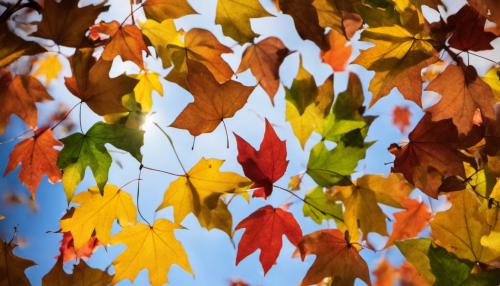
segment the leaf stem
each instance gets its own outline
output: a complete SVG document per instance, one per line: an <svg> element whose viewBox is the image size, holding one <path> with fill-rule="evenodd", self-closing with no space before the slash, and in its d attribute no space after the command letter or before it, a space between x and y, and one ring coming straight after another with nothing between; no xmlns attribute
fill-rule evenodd
<svg viewBox="0 0 500 286"><path fill-rule="evenodd" d="M137 187L136 200L136 204L139 216L151 227L151 223L145 218L141 212L140 207L139 201L140 195L140 187L141 177L143 165L141 164L139 167L139 173L137 181Z"/></svg>
<svg viewBox="0 0 500 286"><path fill-rule="evenodd" d="M134 13L138 10L144 6L144 4L139 5L137 8L136 8L132 10L132 5L131 7L131 11L129 15L127 15L127 17L120 23L120 27L123 26L124 23L131 17L132 17L133 24L135 25L135 21L133 17L134 17Z"/></svg>
<svg viewBox="0 0 500 286"><path fill-rule="evenodd" d="M178 174L162 170L154 168L148 167L143 165L143 169L151 170L152 171L159 172L174 176L180 177L184 177L187 175L182 174Z"/></svg>
<svg viewBox="0 0 500 286"><path fill-rule="evenodd" d="M225 122L222 118L221 122L222 121L224 127L226 138L226 148L229 149L229 139L227 127Z"/></svg>
<svg viewBox="0 0 500 286"><path fill-rule="evenodd" d="M81 101L77 103L68 111L66 113L63 117L63 118L53 125L50 129L51 131L55 129L57 127L64 121L66 120L71 113L75 108L83 103L82 101Z"/></svg>
<svg viewBox="0 0 500 286"><path fill-rule="evenodd" d="M289 193L295 197L300 200L304 203L312 207L324 215L328 215L339 221L344 222L344 220L334 214L329 213L324 211L308 201L302 198L296 194L292 191L288 189L277 185L272 185L276 188L280 189Z"/></svg>
<svg viewBox="0 0 500 286"><path fill-rule="evenodd" d="M154 125L156 125L156 127L160 129L161 132L165 135L169 142L179 163L185 175L187 176L187 172L182 163L173 143L172 139L171 138L161 127L157 122L154 122Z"/></svg>

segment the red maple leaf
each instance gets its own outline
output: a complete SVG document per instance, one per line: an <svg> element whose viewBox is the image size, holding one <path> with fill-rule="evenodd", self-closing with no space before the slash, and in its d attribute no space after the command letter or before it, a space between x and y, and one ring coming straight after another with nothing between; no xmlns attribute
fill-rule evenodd
<svg viewBox="0 0 500 286"><path fill-rule="evenodd" d="M266 198L272 193L273 187L273 183L283 176L286 170L288 163L286 159L287 154L285 141L280 140L270 123L266 120L266 126L264 136L258 151L252 147L249 143L236 134L235 134L238 150L238 162L242 165L245 175L254 182L253 188L255 189L253 196Z"/></svg>
<svg viewBox="0 0 500 286"><path fill-rule="evenodd" d="M240 261L255 251L260 248L261 250L259 258L265 274L272 266L279 255L282 245L282 236L285 235L292 244L296 245L302 240L302 232L300 226L291 213L281 208L274 208L268 205L261 208L256 211L243 220L236 226L235 230L245 228L245 231L238 246L236 261L237 266Z"/></svg>
<svg viewBox="0 0 500 286"><path fill-rule="evenodd" d="M490 32L485 32L485 26L486 18L468 5L464 5L458 12L447 19L448 23L448 26L453 27L455 30L453 34L449 40L449 44L451 47L466 51L468 50L477 51L494 49L493 48L490 43L492 40L496 39L496 35Z"/></svg>
<svg viewBox="0 0 500 286"><path fill-rule="evenodd" d="M407 106L395 106L393 110L392 119L392 121L393 125L397 126L399 129L401 133L405 133L406 130L410 124L410 119L412 114Z"/></svg>

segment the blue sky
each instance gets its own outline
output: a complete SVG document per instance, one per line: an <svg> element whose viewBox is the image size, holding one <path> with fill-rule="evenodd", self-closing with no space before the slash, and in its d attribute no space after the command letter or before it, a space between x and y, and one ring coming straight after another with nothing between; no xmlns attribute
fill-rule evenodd
<svg viewBox="0 0 500 286"><path fill-rule="evenodd" d="M253 285L295 285L299 283L314 259L311 255L303 262L291 256L295 248L285 238L281 254L276 265L264 276L256 252L235 266L236 250L226 234L217 230L207 231L200 227L194 216L189 215L182 224L189 230L178 230L176 236L186 249L195 277L175 266L168 272L170 285L225 285L229 279L241 278ZM0 222L0 236L4 239L10 239L14 225L18 225L18 235L27 239L27 245L14 251L17 255L34 260L38 265L28 269L26 273L34 285L40 285L42 276L50 269L55 262L61 235L46 232L59 230L59 219L64 213L67 207L61 184L52 185L44 179L37 193L36 200L40 210L35 213L25 206L10 206L0 203L0 214L7 216L6 220ZM229 129L238 134L257 148L264 133L264 118L268 118L274 125L279 136L287 141L289 165L284 177L276 183L285 187L290 177L304 171L310 148L318 142L319 136L313 135L303 151L285 119L284 88L279 89L274 107L263 90L257 87L244 108L226 122ZM391 112L395 105L409 106L413 115L410 131L424 112L413 103L406 100L394 89L391 94L378 102L374 107L367 110L367 114L379 116L372 125L367 140L377 142L369 149L365 160L360 161L355 177L365 174L388 174L391 166L383 164L394 160L386 148L390 144L407 140L391 122ZM267 10L279 17L252 20L253 31L261 35L257 41L270 36L278 36L290 50L296 50L302 55L305 68L314 75L317 83L321 84L331 73L330 68L319 60L319 49L311 41L302 41L293 28L292 18L277 13L270 0L261 1ZM236 160L237 153L235 139L230 135L230 148L226 150L226 136L221 124L214 132L197 137L195 150L191 150L192 138L187 131L167 128L167 132L173 137L182 162L188 169L202 157L224 159L223 170L244 173ZM275 190L269 200L253 199L248 203L239 197L230 204L234 225L259 207L270 204L276 207L288 202L294 202L290 209L297 218L305 234L325 227L334 227L334 223L318 225L302 215L302 203L296 201L286 192ZM177 28L189 29L195 27L201 27L211 31L224 44L233 48L234 54L224 55L225 59L235 71L244 48L240 47L231 39L223 36L221 28L214 23L215 1L189 1L200 14L185 17L176 21ZM155 210L162 200L164 192L175 177L153 172L144 171L141 186L140 210L150 222L155 218L172 218L171 207L155 214ZM145 144L142 150L145 165L178 173L181 171L172 151L162 134L149 123L145 127ZM177 85L163 80L164 96L153 95L154 104L152 120L164 126L169 125L192 98L190 94ZM108 182L119 186L137 177L139 164L128 154L113 153L113 159L121 162L122 167L112 164ZM123 250L123 245L106 248L100 247L88 262L91 266L103 269L110 265L113 259ZM290 86L297 71L299 54L295 53L286 58L280 70L283 85ZM79 101L66 90L61 77L49 86L49 91L54 98L71 106ZM28 195L26 188L19 184L16 171L0 180L0 193L11 191ZM112 0L110 12L102 15L102 20L124 19L129 11L128 5L123 5L124 1ZM347 69L358 74L362 81L367 103L370 99L368 85L373 73L351 64ZM12 118L12 124L0 140L3 141L20 133L26 127L16 118ZM336 95L346 89L348 72L335 73L334 86ZM82 115L84 131L89 129L99 119L84 105ZM361 253L372 271L382 254L363 249ZM4 169L13 144L0 145L0 169ZM163 70L159 61L149 57L146 62L149 69L166 76L169 70ZM138 69L115 58L115 64L112 74L119 74L124 68L130 73ZM95 184L89 170L77 191L82 191ZM385 253L394 264L401 263L401 257L397 249L392 248ZM255 80L248 70L237 78L246 85L255 85ZM132 285L148 285L147 273L144 269ZM57 104L40 105L41 121ZM314 187L314 182L306 176L302 186L301 195ZM490 65L477 59L480 74L484 73ZM378 246L383 245L384 239L377 235L370 235ZM357 50L369 45L355 43L353 58L357 55ZM135 197L135 184L124 188ZM423 101L428 105L437 99L428 95ZM238 231L234 238L235 243L239 241L242 231ZM449 12L453 13L462 5L451 7ZM74 112L71 117L76 123L78 114ZM483 54L494 59L495 52ZM71 73L65 68L63 75L67 76ZM131 285L129 280L118 285ZM386 208L387 213L393 213L392 209ZM138 15L137 19L144 19L143 15ZM115 225L114 233L120 229Z"/></svg>

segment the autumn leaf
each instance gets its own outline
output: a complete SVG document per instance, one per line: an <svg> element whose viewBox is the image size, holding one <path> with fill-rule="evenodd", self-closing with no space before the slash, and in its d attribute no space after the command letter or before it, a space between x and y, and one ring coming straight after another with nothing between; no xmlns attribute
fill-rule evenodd
<svg viewBox="0 0 500 286"><path fill-rule="evenodd" d="M316 44L322 50L328 50L328 42L324 34L324 29L320 25L317 11L313 5L311 0L301 0L291 1L279 0L279 6L283 13L290 15L293 20L298 33L303 40L310 40Z"/></svg>
<svg viewBox="0 0 500 286"><path fill-rule="evenodd" d="M105 144L111 144L117 148L129 152L137 161L142 161L142 156L139 150L143 144L144 131L127 128L119 125L112 125L98 122L88 130L85 134L79 133L74 133L60 140L64 143L64 147L61 151L57 160L57 164L63 171L62 183L69 202L77 186L82 180L88 166L92 171L96 182L100 190L103 190L108 178L108 172L112 162L111 156L105 146Z"/></svg>
<svg viewBox="0 0 500 286"><path fill-rule="evenodd" d="M405 203L404 203L414 188L411 184L410 185L401 174L396 174L392 173L388 175L365 175L356 179L356 185L360 188L371 190L375 193L376 201L385 205L397 208L405 208Z"/></svg>
<svg viewBox="0 0 500 286"><path fill-rule="evenodd" d="M260 249L260 254L259 258L263 268L265 275L275 263L278 257L282 247L282 236L285 235L292 244L296 245L302 240L302 232L300 226L291 213L281 208L274 208L268 205L260 208L244 219L236 226L235 231L245 228L245 230L238 245L238 251L236 259L236 266L245 258L252 253Z"/></svg>
<svg viewBox="0 0 500 286"><path fill-rule="evenodd" d="M327 50L321 51L321 58L323 62L329 65L335 72L344 71L347 65L349 60L352 53L352 48L347 42L344 36L335 30L331 30L327 35L327 39L329 43L329 49Z"/></svg>
<svg viewBox="0 0 500 286"><path fill-rule="evenodd" d="M272 192L274 183L283 176L288 166L286 146L286 142L278 137L271 124L265 119L265 132L258 151L246 141L235 133L237 143L238 153L237 160L243 168L245 175L254 183L252 187L254 190L253 196L267 198Z"/></svg>
<svg viewBox="0 0 500 286"><path fill-rule="evenodd" d="M399 267L400 281L401 285L429 286L431 285L416 269L412 264L406 261Z"/></svg>
<svg viewBox="0 0 500 286"><path fill-rule="evenodd" d="M485 31L486 17L481 15L469 5L464 5L458 12L452 15L447 18L447 23L449 27L454 29L454 31L448 42L450 46L457 49L466 51L468 50L477 51L493 49L490 42L497 38L495 34Z"/></svg>
<svg viewBox="0 0 500 286"><path fill-rule="evenodd" d="M134 76L139 81L135 87L134 90L135 101L141 105L141 111L146 112L151 111L153 103L152 99L152 95L155 90L160 96L163 96L163 87L160 81L160 77L157 73L149 71L144 72Z"/></svg>
<svg viewBox="0 0 500 286"><path fill-rule="evenodd" d="M225 53L232 53L231 49L221 44L213 34L206 30L197 28L192 28L184 36L184 46L171 45L169 46L171 62L175 65L166 77L167 80L176 83L187 90L189 90L188 78L188 74L199 73L201 70L195 67L193 71L191 70L192 66L191 62L197 62L205 66L210 72L218 83L222 84L229 80L233 74L231 67L222 59L221 55Z"/></svg>
<svg viewBox="0 0 500 286"><path fill-rule="evenodd" d="M410 239L394 242L400 251L409 263L411 263L422 276L430 285L434 285L435 279L436 279L432 271L430 264L430 260L428 256L429 249L431 246L431 240L428 238L417 238L413 239Z"/></svg>
<svg viewBox="0 0 500 286"><path fill-rule="evenodd" d="M52 40L58 45L79 48L85 46L90 46L90 43L85 36L86 31L93 25L97 17L103 12L108 10L110 6L105 2L95 5L89 5L78 8L79 0L66 0L58 2L54 0L45 0L42 12L42 20L37 25L37 31L31 35Z"/></svg>
<svg viewBox="0 0 500 286"><path fill-rule="evenodd" d="M436 122L432 121L431 117L428 113L421 120L409 135L410 142L404 146L400 147L394 144L389 148L396 157L391 172L398 173L402 173L408 181L433 198L437 198L439 187L442 183L444 177L456 175L465 178L465 172L460 154L456 148L458 147L458 134L451 120L444 120Z"/></svg>
<svg viewBox="0 0 500 286"><path fill-rule="evenodd" d="M77 250L74 246L74 240L71 232L64 232L63 237L60 243L60 248L59 246L60 253L59 258L64 262L83 258L87 258L87 259L91 257L93 253L101 244L98 239L94 236L91 237L86 244L86 245Z"/></svg>
<svg viewBox="0 0 500 286"><path fill-rule="evenodd" d="M395 241L402 240L415 237L417 235L427 226L430 219L431 219L432 215L427 206L422 202L418 202L417 200L409 199L405 199L402 204L405 208L405 210L394 214L395 220L392 232L384 248L389 247L393 245Z"/></svg>
<svg viewBox="0 0 500 286"><path fill-rule="evenodd" d="M155 49L158 56L161 60L164 68L170 67L171 65L170 52L168 48L169 45L173 45L182 47L184 43L181 37L183 32L177 30L174 21L170 19L166 19L160 23L153 20L148 20L144 23L140 23L142 33L147 37Z"/></svg>
<svg viewBox="0 0 500 286"><path fill-rule="evenodd" d="M66 273L63 268L63 261L60 259L58 259L50 271L43 277L42 282L42 286L63 286L67 285L82 286L105 286L110 285L112 280L113 276L108 274L107 271L102 271L102 270L89 267L83 260L80 260L79 263L74 266L72 275Z"/></svg>
<svg viewBox="0 0 500 286"><path fill-rule="evenodd" d="M74 76L65 78L65 85L71 92L89 106L93 111L99 115L103 115L128 111L122 104L122 96L132 91L138 80L123 75L113 78L109 78L109 72L113 63L101 60L96 61L92 55L93 49L78 49L70 59L71 69Z"/></svg>
<svg viewBox="0 0 500 286"><path fill-rule="evenodd" d="M59 151L53 148L62 145L54 136L50 129L40 129L36 131L34 136L22 141L15 146L9 157L9 162L4 172L4 176L16 169L19 164L21 164L21 170L18 175L20 180L30 191L33 197L35 197L36 191L43 176L46 175L51 183L57 183L61 178L61 173L56 163Z"/></svg>
<svg viewBox="0 0 500 286"><path fill-rule="evenodd" d="M250 187L251 183L248 179L232 172L221 172L220 169L224 161L216 159L207 159L203 158L184 176L182 176L170 184L164 195L163 201L156 211L172 206L174 210L174 222L180 224L188 214L193 213L198 219L200 225L208 229L218 228L231 236L232 222L232 216L221 197L227 194L244 192Z"/></svg>
<svg viewBox="0 0 500 286"><path fill-rule="evenodd" d="M63 67L56 54L51 54L46 57L37 61L38 67L32 75L35 76L43 76L45 79L45 85L49 84L55 79L57 79Z"/></svg>
<svg viewBox="0 0 500 286"><path fill-rule="evenodd" d="M0 69L0 104L2 107L0 110L0 134L3 133L9 122L9 117L14 114L23 120L31 128L35 128L37 125L38 114L37 112L36 103L51 100L53 99L47 92L45 88L36 78L29 76L18 75L14 77L12 75L7 69Z"/></svg>
<svg viewBox="0 0 500 286"><path fill-rule="evenodd" d="M16 256L13 252L16 246L14 243L10 242L1 241L0 258L0 285L4 285L8 286L12 285L27 286L31 285L25 273L24 273L26 269L37 264L33 262L33 261Z"/></svg>
<svg viewBox="0 0 500 286"><path fill-rule="evenodd" d="M432 114L432 120L437 121L450 118L460 134L467 134L472 129L474 113L478 107L482 116L494 120L495 116L493 109L494 103L492 89L478 76L474 67L470 66L459 66L451 64L442 73L427 86L426 90L433 91L439 93L442 97L438 103L426 110ZM448 84L451 82L455 83L452 85Z"/></svg>
<svg viewBox="0 0 500 286"><path fill-rule="evenodd" d="M116 273L113 278L112 284L114 284L127 279L133 281L142 269L146 268L148 270L149 282L154 286L164 285L167 281L167 274L172 264L176 264L187 272L192 273L186 252L179 241L174 237L174 230L181 227L165 219L157 219L152 226L140 223L126 227L111 239L111 244L125 244L127 247L124 252L113 261Z"/></svg>
<svg viewBox="0 0 500 286"><path fill-rule="evenodd" d="M318 224L322 224L323 221L335 218L342 218L343 214L342 204L336 203L334 197L330 194L324 192L323 187L316 187L306 193L304 200L308 203L304 203L302 209L305 217L309 217Z"/></svg>
<svg viewBox="0 0 500 286"><path fill-rule="evenodd" d="M104 192L101 196L99 189L96 187L91 188L84 192L80 193L74 197L73 202L77 204L72 217L61 219L61 230L64 232L71 232L73 239L75 249L78 250L86 246L95 231L95 237L104 244L109 243L111 238L111 229L115 220L118 220L121 226L126 226L135 224L136 220L136 209L131 195L115 186L109 184L104 187Z"/></svg>
<svg viewBox="0 0 500 286"><path fill-rule="evenodd" d="M209 71L201 64L193 62L191 70L188 76L189 91L193 94L194 102L190 103L178 116L170 126L182 129L187 129L192 136L197 136L203 133L209 133L216 129L225 118L230 118L246 104L248 98L255 87L253 86L245 86L238 82L232 80L220 85L211 75Z"/></svg>
<svg viewBox="0 0 500 286"><path fill-rule="evenodd" d="M396 87L406 99L410 100L421 106L422 85L421 74L421 69L437 61L436 52L431 43L431 37L423 30L415 33L403 26L395 25L388 27L384 27L368 28L361 33L361 40L375 44L375 46L361 52L359 56L355 59L353 63L358 64L371 71L375 71L375 75L370 83L369 89L373 95L370 105L371 106L381 98L387 95L392 89Z"/></svg>
<svg viewBox="0 0 500 286"><path fill-rule="evenodd" d="M333 229L324 229L304 236L302 240L297 246L296 254L300 254L301 259L304 260L306 256L312 254L317 256L301 283L302 286L316 284L320 283L325 277L332 277L337 285L354 285L356 278L363 280L366 284L371 285L367 263L362 259L357 250L350 242L345 240L344 236L339 230Z"/></svg>
<svg viewBox="0 0 500 286"><path fill-rule="evenodd" d="M306 143L311 135L315 131L321 132L327 124L327 118L328 112L331 108L334 96L333 87L333 76L329 76L322 85L317 88L317 95L313 102L309 103L305 108L304 112L301 114L293 102L287 99L286 104L286 119L289 121L295 136L296 136L300 143L302 148L304 149Z"/></svg>
<svg viewBox="0 0 500 286"><path fill-rule="evenodd" d="M377 286L393 286L396 281L396 279L398 275L397 271L385 257L383 257L378 263L375 270L372 272L376 279L375 283L372 285Z"/></svg>
<svg viewBox="0 0 500 286"><path fill-rule="evenodd" d="M492 67L482 78L483 81L489 85L492 90L494 95L494 99L496 103L500 102L500 67Z"/></svg>
<svg viewBox="0 0 500 286"><path fill-rule="evenodd" d="M274 97L279 87L280 83L279 68L285 57L287 57L290 53L290 52L278 37L269 37L255 44L252 44L247 47L243 53L241 62L236 73L240 73L250 68L257 81L269 96L274 105Z"/></svg>
<svg viewBox="0 0 500 286"><path fill-rule="evenodd" d="M141 32L135 25L121 25L116 21L112 22L108 23L101 22L98 26L99 27L103 26L102 29L96 28L97 31L101 31L109 35L110 39L105 48L102 54L102 59L108 61L112 61L116 56L120 56L124 62L129 60L137 64L140 68L144 68L142 53L144 50L147 54L148 51Z"/></svg>
<svg viewBox="0 0 500 286"><path fill-rule="evenodd" d="M267 17L272 16L263 8L258 0L218 0L216 12L215 23L221 25L224 35L231 37L241 45L248 42L252 42L254 38L259 35L252 31L251 26L250 19L254 18Z"/></svg>
<svg viewBox="0 0 500 286"><path fill-rule="evenodd" d="M412 114L408 106L395 106L392 112L392 124L398 127L401 133L405 133L406 129L409 127L410 123L410 119L412 115Z"/></svg>
<svg viewBox="0 0 500 286"><path fill-rule="evenodd" d="M351 39L355 32L363 26L363 20L350 3L346 1L338 2L340 1L320 0L314 0L312 3L316 9L318 16L320 26L324 28L331 28L344 35L349 39Z"/></svg>
<svg viewBox="0 0 500 286"><path fill-rule="evenodd" d="M452 205L447 211L437 213L434 218L430 223L432 237L436 243L455 255L460 258L475 262L489 263L493 260L498 258L497 254L485 247L480 243L481 237L489 233L489 227L484 218L485 216L484 209L479 209L481 204L477 196L472 191L464 190L465 191L455 192L450 194L449 199Z"/></svg>
<svg viewBox="0 0 500 286"><path fill-rule="evenodd" d="M26 41L10 31L8 27L7 22L0 22L0 41L2 44L0 47L0 69L8 65L16 60L22 56L27 55L33 55L45 52L45 49L38 44L30 41Z"/></svg>
<svg viewBox="0 0 500 286"><path fill-rule="evenodd" d="M152 19L156 21L161 22L167 19L176 19L188 15L193 14L197 14L195 10L192 8L187 0L146 0L143 4L145 13L147 18Z"/></svg>
<svg viewBox="0 0 500 286"><path fill-rule="evenodd" d="M290 88L285 88L286 94L285 96L286 100L294 105L301 116L305 111L306 107L313 103L318 96L319 91L314 78L303 66L302 62L302 58L300 56L299 61L299 68L296 76L294 79ZM332 88L333 90L333 83Z"/></svg>

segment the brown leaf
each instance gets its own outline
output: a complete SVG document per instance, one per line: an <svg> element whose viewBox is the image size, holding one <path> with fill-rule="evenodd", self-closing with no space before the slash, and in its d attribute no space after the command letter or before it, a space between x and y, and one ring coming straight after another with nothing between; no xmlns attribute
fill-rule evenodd
<svg viewBox="0 0 500 286"><path fill-rule="evenodd" d="M106 270L103 271L99 269L90 268L83 260L80 260L79 264L75 265L72 274L68 274L64 271L63 266L63 261L59 258L50 271L43 277L42 282L42 286L64 286L68 285L77 286L106 286L110 285L113 278L113 276L108 274Z"/></svg>
<svg viewBox="0 0 500 286"><path fill-rule="evenodd" d="M211 132L226 118L233 117L235 113L245 105L249 96L255 87L245 86L238 82L233 81L229 81L223 84L219 84L204 65L200 63L187 61L190 67L190 71L187 77L189 91L193 94L194 102L188 104L187 106L180 114L171 125L172 127L189 130L190 134L194 136Z"/></svg>
<svg viewBox="0 0 500 286"><path fill-rule="evenodd" d="M180 17L191 14L197 14L195 10L191 7L187 0L146 0L143 5L144 5L144 10L146 17L154 20L158 22L162 22L163 20L180 18Z"/></svg>
<svg viewBox="0 0 500 286"><path fill-rule="evenodd" d="M48 100L52 100L52 98L47 92L44 86L36 78L29 76L18 75L14 77L12 75L7 69L0 69L0 134L3 133L9 121L9 117L14 114L26 122L26 123L31 129L37 126L37 109L35 103Z"/></svg>
<svg viewBox="0 0 500 286"><path fill-rule="evenodd" d="M111 38L110 42L106 46L102 54L102 59L109 61L113 61L114 58L119 55L123 61L129 60L140 66L138 67L144 68L142 53L143 50L147 52L147 48L140 30L134 25L126 25L122 26L116 21L108 23L100 23L103 27L100 32L108 34Z"/></svg>
<svg viewBox="0 0 500 286"><path fill-rule="evenodd" d="M84 102L96 113L100 115L123 112L127 111L122 104L122 96L132 91L138 81L135 79L123 75L113 78L109 78L109 72L111 68L112 62L102 60L96 61L92 55L93 50L89 48L77 50L74 55L70 58L70 62L73 76L65 78L66 87L76 96Z"/></svg>
<svg viewBox="0 0 500 286"><path fill-rule="evenodd" d="M485 32L485 27L486 17L481 15L469 5L465 5L455 14L448 17L447 22L449 26L454 28L454 32L448 42L450 46L457 49L466 51L467 50L477 51L493 49L490 42L496 38L495 34L489 32Z"/></svg>
<svg viewBox="0 0 500 286"><path fill-rule="evenodd" d="M0 285L4 285L8 286L12 285L21 286L26 286L31 285L25 273L24 273L26 269L34 265L36 265L33 261L19 257L13 254L13 250L17 245L3 241L1 241L0 252Z"/></svg>
<svg viewBox="0 0 500 286"><path fill-rule="evenodd" d="M437 198L438 194L438 189L442 182L443 177L457 175L465 178L465 172L459 151L457 149L459 140L456 129L451 120L444 120L436 122L432 121L430 115L426 114L409 135L410 142L401 148L395 144L391 145L389 149L396 157L393 167L391 171L397 173L402 173L408 181L433 198Z"/></svg>
<svg viewBox="0 0 500 286"><path fill-rule="evenodd" d="M402 202L405 209L404 211L398 212L394 214L395 220L392 232L384 248L389 247L393 245L395 241L407 239L412 238L419 234L427 225L432 216L432 214L429 210L426 204L413 199L407 199Z"/></svg>
<svg viewBox="0 0 500 286"><path fill-rule="evenodd" d="M20 57L24 55L34 55L40 53L45 52L45 49L38 44L34 42L30 42L26 41L10 31L8 27L7 22L3 23L3 21L0 25L0 41L2 44L0 47L0 68L8 65Z"/></svg>
<svg viewBox="0 0 500 286"><path fill-rule="evenodd" d="M250 68L256 79L269 96L272 102L274 103L274 97L280 85L279 68L285 57L289 55L290 51L286 47L279 38L273 37L269 37L256 44L253 44L247 47L243 54L241 62L237 72L240 73Z"/></svg>
<svg viewBox="0 0 500 286"><path fill-rule="evenodd" d="M443 72L427 86L426 90L439 93L442 97L438 103L426 110L432 114L432 121L439 121L445 119L452 119L460 134L467 134L472 129L474 114L477 108L479 108L483 117L494 119L495 115L493 109L494 103L492 89L478 76L476 71L473 66L461 67L451 64Z"/></svg>
<svg viewBox="0 0 500 286"><path fill-rule="evenodd" d="M332 277L336 286L353 285L356 278L362 279L366 284L371 285L368 268L366 263L359 254L355 247L345 240L344 236L338 229L324 229L304 236L302 241L298 245L295 255L300 254L302 261L308 255L313 254L317 256L315 260L302 281L301 286L316 284L320 283L325 277Z"/></svg>
<svg viewBox="0 0 500 286"><path fill-rule="evenodd" d="M106 2L96 5L90 5L78 8L79 0L65 0L57 2L54 0L45 0L42 12L42 20L38 25L38 30L32 35L34 36L53 40L56 44L76 48L91 45L85 36L86 32L95 21L99 14L109 9L109 5L105 5Z"/></svg>
<svg viewBox="0 0 500 286"><path fill-rule="evenodd" d="M55 146L60 146L64 145L54 137L50 129L41 129L36 132L35 136L29 138L22 141L15 146L9 157L9 162L4 172L4 176L11 172L20 164L22 164L21 169L18 176L21 181L31 192L34 198L37 189L41 180L44 175L48 177L50 182L55 183L61 179L61 174L60 170L57 166L57 159L59 151L54 149Z"/></svg>
<svg viewBox="0 0 500 286"><path fill-rule="evenodd" d="M204 65L213 76L218 83L223 83L229 80L233 74L231 67L220 57L224 53L233 53L231 49L221 44L213 34L206 30L195 28L187 32L184 39L185 43L183 47L171 45L169 47L171 53L170 57L175 66L166 77L167 80L174 82L186 89L189 90L187 79L189 73L196 72L196 68L191 72L191 62L198 62Z"/></svg>
<svg viewBox="0 0 500 286"><path fill-rule="evenodd" d="M491 21L496 23L497 25L500 24L500 3L496 0L468 0L468 3L482 15L487 18Z"/></svg>

